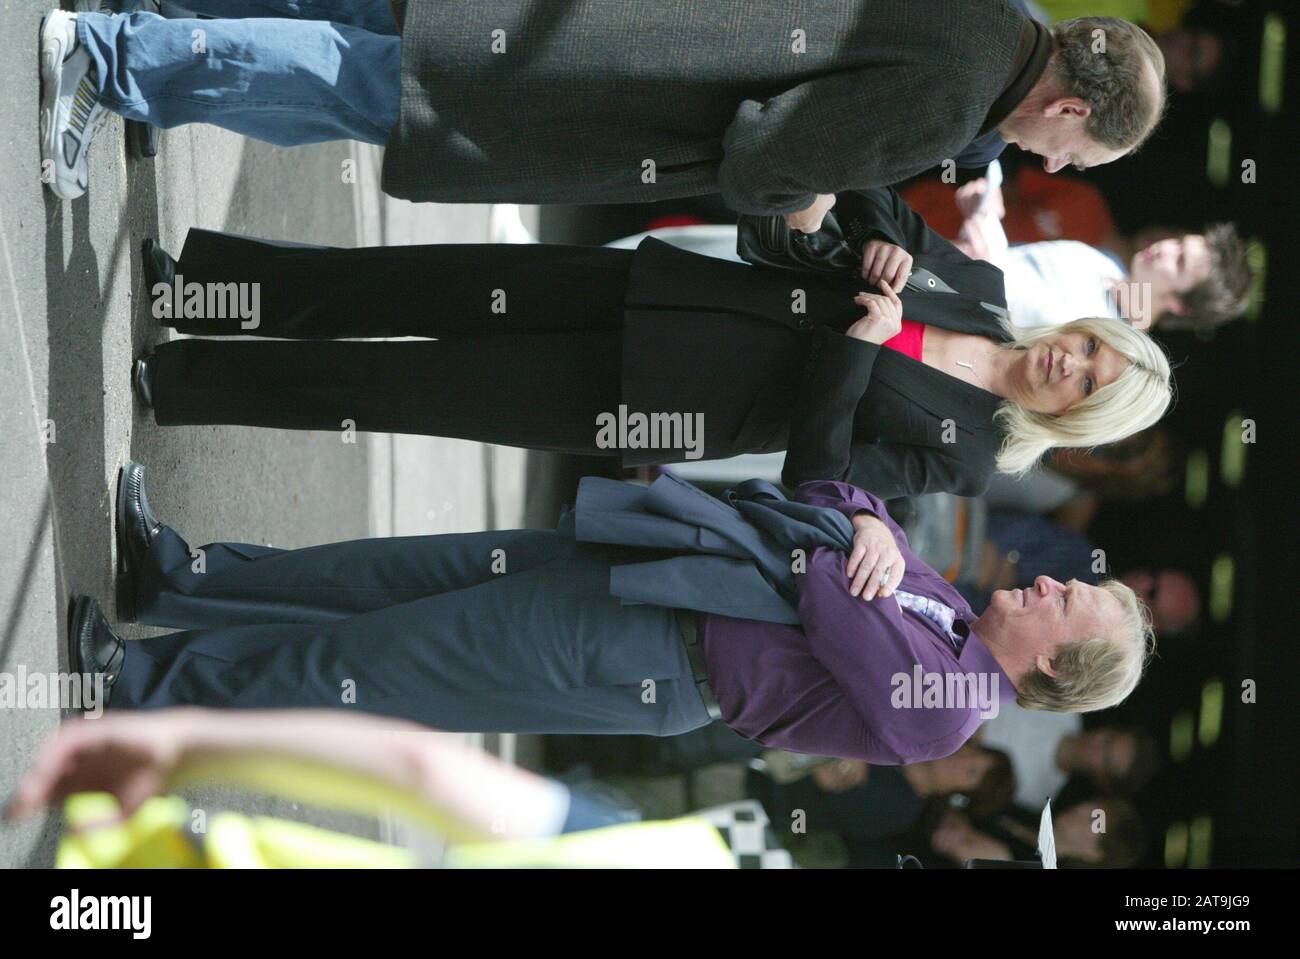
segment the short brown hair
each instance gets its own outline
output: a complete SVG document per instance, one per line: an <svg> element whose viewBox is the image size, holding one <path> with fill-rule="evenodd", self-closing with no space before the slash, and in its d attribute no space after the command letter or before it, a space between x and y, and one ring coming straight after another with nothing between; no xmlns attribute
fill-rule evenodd
<svg viewBox="0 0 1300 959"><path fill-rule="evenodd" d="M1111 17L1081 17L1060 22L1053 29L1056 79L1068 94L1082 99L1092 109L1085 126L1092 139L1110 148L1131 151L1141 146L1159 124L1165 110L1166 98L1165 60L1156 42L1145 31L1128 21ZM1158 76L1158 89L1153 95L1147 76L1148 63ZM1101 31L1104 47L1102 51L1095 50L1096 32Z"/></svg>
<svg viewBox="0 0 1300 959"><path fill-rule="evenodd" d="M1211 272L1205 281L1180 296L1185 311L1182 315L1167 312L1157 319L1158 325L1165 329L1211 329L1234 319L1245 313L1249 305L1255 277L1248 261L1246 246L1232 223L1214 224L1205 230L1204 237L1211 256Z"/></svg>

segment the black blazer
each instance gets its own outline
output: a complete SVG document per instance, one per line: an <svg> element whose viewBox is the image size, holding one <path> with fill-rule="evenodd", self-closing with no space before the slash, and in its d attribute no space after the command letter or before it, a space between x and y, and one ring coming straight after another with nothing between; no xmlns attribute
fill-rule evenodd
<svg viewBox="0 0 1300 959"><path fill-rule="evenodd" d="M814 479L843 479L886 498L937 492L979 496L988 486L1004 436L993 417L1002 400L994 394L891 350L822 327L816 331L802 389L795 404L783 480L791 485ZM1010 338L1001 322L1007 312L1002 272L985 261L973 260L931 230L892 188L837 198L838 218L846 235L861 242L877 237L902 246L914 255L913 276L900 296L907 319L1004 343Z"/></svg>
<svg viewBox="0 0 1300 959"><path fill-rule="evenodd" d="M801 272L729 262L684 251L651 238L640 244L633 261L626 303L623 388L629 408L651 411L705 411L706 458L787 449L783 479L789 486L815 479L844 480L887 498L937 492L977 495L987 487L1004 436L992 417L1002 400L992 394L894 351L842 334L863 312L852 297L867 286L860 277ZM1008 339L1000 321L1006 309L1002 272L987 262L972 260L927 227L891 188L839 195L835 211L843 231L858 246L876 236L902 246L914 255L913 277L900 296L907 319L1004 342ZM627 451L625 465L663 460L641 451Z"/></svg>

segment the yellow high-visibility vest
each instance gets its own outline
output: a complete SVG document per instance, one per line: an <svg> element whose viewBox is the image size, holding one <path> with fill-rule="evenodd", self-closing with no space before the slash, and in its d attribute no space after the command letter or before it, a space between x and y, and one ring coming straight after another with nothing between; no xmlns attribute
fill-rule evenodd
<svg viewBox="0 0 1300 959"><path fill-rule="evenodd" d="M421 864L413 851L292 821L224 812L213 814L205 833L190 832L191 813L184 799L172 796L151 798L124 821L114 796L91 792L68 798L64 813L70 831L60 839L56 861L57 868L415 868ZM715 827L700 817L688 817L667 821L630 823L542 839L458 843L448 848L443 865L455 868L571 868L594 867L658 868L737 868L730 850Z"/></svg>

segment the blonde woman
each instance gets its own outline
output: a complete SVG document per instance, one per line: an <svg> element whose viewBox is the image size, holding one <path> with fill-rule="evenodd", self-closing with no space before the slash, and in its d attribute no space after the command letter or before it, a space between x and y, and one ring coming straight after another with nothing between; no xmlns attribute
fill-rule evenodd
<svg viewBox="0 0 1300 959"><path fill-rule="evenodd" d="M817 477L860 483L885 497L934 492L981 494L995 471L1019 476L1031 468L1046 451L1057 446L1088 447L1117 441L1157 422L1171 400L1170 368L1163 352L1149 336L1107 319L1082 319L1060 326L1024 332L1006 324L1001 339L903 319L898 296L865 294L861 299L868 315L848 328L844 337L885 349L861 352L840 383L850 383L868 367L872 376L859 396L855 387L831 388L835 367L845 362L832 351L851 349L822 334L827 358L811 368L827 388L802 396L804 433L791 436L782 478L791 485Z"/></svg>
<svg viewBox="0 0 1300 959"><path fill-rule="evenodd" d="M1115 322L1083 320L1059 328L1017 332L1007 324L1002 274L934 234L889 188L842 196L836 205L847 235L859 238L848 273L812 272L726 261L681 250L650 237L633 250L546 245L437 245L347 250L290 246L192 229L178 262L150 242L144 261L156 317L181 332L197 336L254 335L251 341L188 339L165 343L136 367L135 386L160 425L210 424L424 433L523 447L619 458L625 468L788 449L783 476L790 486L809 480L844 480L885 498L943 491L966 495L982 493L994 471L1023 472L1049 447L1112 443L1157 421L1170 403L1169 363L1152 340ZM207 310L203 293L248 290L235 309ZM417 337L397 342L356 342L358 337Z"/></svg>

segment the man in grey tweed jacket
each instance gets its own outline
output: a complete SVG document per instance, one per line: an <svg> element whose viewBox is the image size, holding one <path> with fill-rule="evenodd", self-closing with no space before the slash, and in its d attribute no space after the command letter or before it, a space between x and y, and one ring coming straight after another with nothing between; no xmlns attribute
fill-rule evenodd
<svg viewBox="0 0 1300 959"><path fill-rule="evenodd" d="M165 20L142 13L116 18L81 13L62 62L86 48L99 106L161 126L202 120L284 144L350 136L387 144L383 188L393 196L422 201L558 203L647 202L719 191L737 212L787 214L798 229L817 229L836 192L891 184L957 157L976 139L996 134L1042 155L1049 169L1111 162L1149 136L1164 109L1163 59L1151 38L1129 23L1107 18L1068 21L1049 32L1001 0L546 0L416 0L395 4L396 24L380 0L356 3L356 13L320 10L334 22L288 19L312 14L311 3L287 4L282 20ZM192 28L203 30L210 55L197 58L190 49ZM259 72L261 60L275 65L271 77ZM51 74L47 87L76 78ZM58 40L59 20L42 33ZM188 0L201 11L208 0Z"/></svg>

